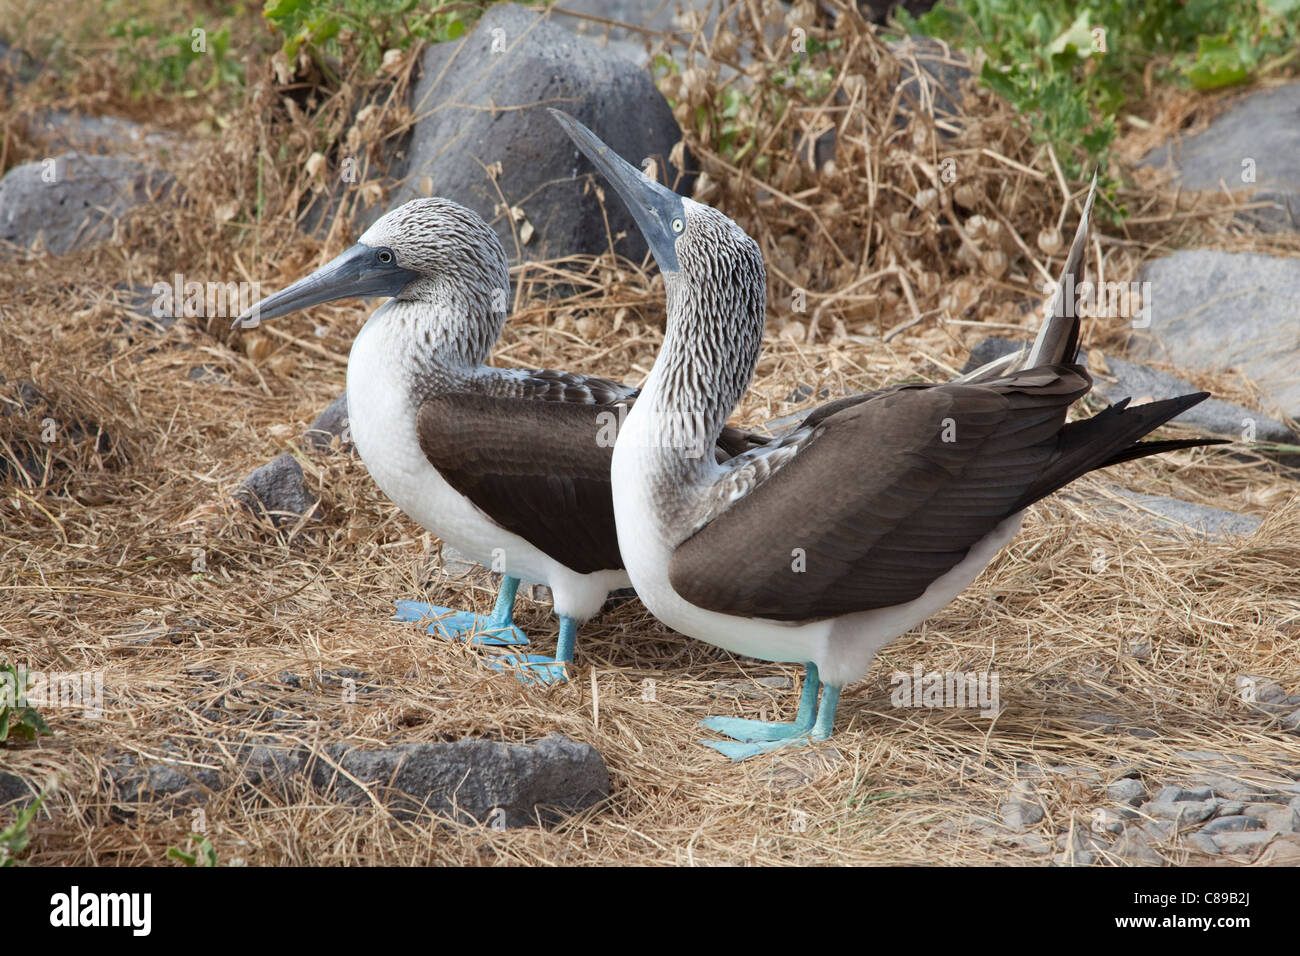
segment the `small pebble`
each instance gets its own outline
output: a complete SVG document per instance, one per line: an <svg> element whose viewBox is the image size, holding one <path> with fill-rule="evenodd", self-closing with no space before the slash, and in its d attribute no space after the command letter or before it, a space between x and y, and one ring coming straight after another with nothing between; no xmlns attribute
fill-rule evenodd
<svg viewBox="0 0 1300 956"><path fill-rule="evenodd" d="M1218 846L1212 837L1201 832L1198 832L1191 835L1188 839L1188 844L1199 851L1208 855L1219 855L1220 851Z"/></svg>
<svg viewBox="0 0 1300 956"><path fill-rule="evenodd" d="M1157 800L1142 804L1141 811L1148 816L1162 820L1176 820L1182 825L1199 823L1215 815L1220 805L1220 800L1213 798L1197 802L1191 801L1170 802Z"/></svg>
<svg viewBox="0 0 1300 956"><path fill-rule="evenodd" d="M1197 833L1211 835L1229 832L1237 832L1261 829L1262 825L1258 819L1243 815L1221 816L1205 824Z"/></svg>
<svg viewBox="0 0 1300 956"><path fill-rule="evenodd" d="M1109 797L1113 802L1136 806L1146 799L1146 790L1141 781L1134 779L1123 779L1109 785L1107 791Z"/></svg>
<svg viewBox="0 0 1300 956"><path fill-rule="evenodd" d="M1135 865L1163 865L1163 858L1152 849L1142 831L1134 827L1128 827L1116 842L1112 852L1121 859Z"/></svg>
<svg viewBox="0 0 1300 956"><path fill-rule="evenodd" d="M1266 830L1233 832L1215 835L1213 839L1221 851L1231 855L1252 854L1272 840L1277 834Z"/></svg>

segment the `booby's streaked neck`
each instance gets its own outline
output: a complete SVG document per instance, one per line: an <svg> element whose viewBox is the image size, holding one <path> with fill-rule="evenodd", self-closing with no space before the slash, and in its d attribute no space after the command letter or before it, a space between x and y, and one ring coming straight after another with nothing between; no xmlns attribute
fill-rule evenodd
<svg viewBox="0 0 1300 956"><path fill-rule="evenodd" d="M760 252L752 239L715 211L686 199L686 233L678 244L678 270L664 272L667 310L665 341L633 415L639 416L640 442L655 450L656 467L671 481L714 469L713 455L699 453L701 449L711 449L752 378L760 351L765 318L766 279ZM701 277L726 273L745 277L730 283L701 281Z"/></svg>
<svg viewBox="0 0 1300 956"><path fill-rule="evenodd" d="M502 275L500 291L461 288L427 279L414 284L399 297L390 299L368 319L366 326L382 327L393 352L393 363L450 383L460 381L487 364L493 346L501 334L505 318L504 307L499 312L493 308L508 299L508 278Z"/></svg>

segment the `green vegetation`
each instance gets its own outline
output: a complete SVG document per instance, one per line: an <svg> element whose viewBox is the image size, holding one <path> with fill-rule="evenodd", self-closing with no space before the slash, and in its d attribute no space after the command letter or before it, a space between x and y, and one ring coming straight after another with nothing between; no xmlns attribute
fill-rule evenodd
<svg viewBox="0 0 1300 956"><path fill-rule="evenodd" d="M197 834L190 834L190 841L191 845L197 840L197 845L192 852L175 847L170 847L166 853L169 858L182 861L186 866L195 867L216 867L218 864L216 851L207 837Z"/></svg>
<svg viewBox="0 0 1300 956"><path fill-rule="evenodd" d="M207 27L200 21L185 29L129 18L108 25L108 35L118 41L117 54L120 62L129 67L133 95L179 91L189 97L224 84L243 84L243 65L228 55L232 30L228 24L214 30Z"/></svg>
<svg viewBox="0 0 1300 956"><path fill-rule="evenodd" d="M29 826L39 810L44 798L43 794L24 810L20 811L12 824L0 831L0 868L15 866L17 862L17 856L23 852L30 842L30 833Z"/></svg>
<svg viewBox="0 0 1300 956"><path fill-rule="evenodd" d="M949 0L918 19L900 13L903 29L933 35L967 51L982 50L986 55L981 80L1009 101L1031 121L1037 141L1052 144L1068 177L1082 180L1095 165L1105 169L1106 153L1116 134L1118 118L1128 99L1139 95L1148 67L1155 83L1177 82L1196 89L1212 89L1246 82L1282 67L1295 57L1300 38L1300 0L1262 0L1242 4L1208 0Z"/></svg>
<svg viewBox="0 0 1300 956"><path fill-rule="evenodd" d="M458 39L489 3L484 0L475 3L453 2L446 0L266 0L263 16L282 39L282 49L292 63L300 48L307 48L319 64L321 53L339 58L348 46L370 71L379 66L384 52L390 49L406 49L416 39L438 42Z"/></svg>
<svg viewBox="0 0 1300 956"><path fill-rule="evenodd" d="M0 666L0 743L6 742L11 733L28 741L33 741L40 734L50 734L50 729L44 718L31 706L18 706L26 675L21 675L15 666L6 662Z"/></svg>
<svg viewBox="0 0 1300 956"><path fill-rule="evenodd" d="M337 63L358 63L369 72L377 70L387 49L406 49L416 40L435 42L458 39L491 2L483 0L266 0L258 15L255 2L214 3L210 21L190 19L189 12L151 0L107 0L105 12L108 36L113 40L114 54L129 79L133 96L177 94L194 98L225 86L242 87L249 44L255 44L254 58L269 57L278 46L292 64L300 52L306 51L322 72L334 79Z"/></svg>

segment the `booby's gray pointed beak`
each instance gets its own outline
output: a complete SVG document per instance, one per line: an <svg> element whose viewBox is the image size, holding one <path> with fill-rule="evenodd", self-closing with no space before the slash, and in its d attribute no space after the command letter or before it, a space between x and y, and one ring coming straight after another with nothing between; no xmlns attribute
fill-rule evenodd
<svg viewBox="0 0 1300 956"><path fill-rule="evenodd" d="M274 318L312 306L337 299L395 295L413 280L419 277L419 273L399 266L391 249L357 244L311 274L280 291L255 303L234 321L232 328L253 328L263 319Z"/></svg>
<svg viewBox="0 0 1300 956"><path fill-rule="evenodd" d="M621 158L585 126L571 116L557 109L550 109L551 113L578 147L617 191L634 218L662 271L667 272L680 270L674 243L685 227L685 211L682 199L678 194L646 177L641 171Z"/></svg>

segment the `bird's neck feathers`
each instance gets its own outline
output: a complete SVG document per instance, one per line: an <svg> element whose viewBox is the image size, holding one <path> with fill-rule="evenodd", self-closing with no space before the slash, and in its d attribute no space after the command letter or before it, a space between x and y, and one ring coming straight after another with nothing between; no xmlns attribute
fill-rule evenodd
<svg viewBox="0 0 1300 956"><path fill-rule="evenodd" d="M766 310L766 281L761 256L752 240L718 213L719 223L708 223L709 229L693 223L689 242L679 242L677 251L682 270L665 274L667 309L666 335L647 388L651 390L654 413L671 421L688 422L701 429L710 449L750 383L759 355Z"/></svg>
<svg viewBox="0 0 1300 956"><path fill-rule="evenodd" d="M398 296L388 302L376 318L382 318L390 336L399 342L404 358L418 371L436 377L457 380L474 372L486 363L504 325L509 297L508 276L502 275L497 284L455 282L426 277L415 281Z"/></svg>

